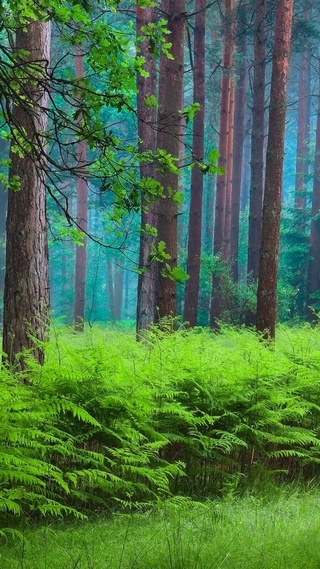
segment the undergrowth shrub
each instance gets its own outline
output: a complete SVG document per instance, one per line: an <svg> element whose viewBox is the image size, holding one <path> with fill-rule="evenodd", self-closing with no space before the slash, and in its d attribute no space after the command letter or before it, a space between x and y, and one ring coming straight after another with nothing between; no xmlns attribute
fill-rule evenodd
<svg viewBox="0 0 320 569"><path fill-rule="evenodd" d="M41 367L30 359L28 374L30 385L24 385L6 371L1 372L2 392L1 409L3 420L0 438L0 508L15 514L85 512L89 509L142 508L161 501L173 494L178 501L180 496L205 497L273 484L278 480L306 480L319 475L320 449L319 431L320 419L320 330L305 327L279 330L275 347L271 349L248 330L226 328L218 335L202 329L170 331L157 327L137 343L133 334L106 330L96 327L80 335L61 328L55 331L46 350L46 364Z"/></svg>

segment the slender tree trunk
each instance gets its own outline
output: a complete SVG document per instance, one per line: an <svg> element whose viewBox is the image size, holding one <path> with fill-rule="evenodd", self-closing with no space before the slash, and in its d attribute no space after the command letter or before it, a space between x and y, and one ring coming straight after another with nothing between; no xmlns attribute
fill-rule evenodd
<svg viewBox="0 0 320 569"><path fill-rule="evenodd" d="M156 288L158 269L157 262L148 260L157 238L148 231L148 226L157 228L158 223L157 202L151 204L146 196L142 196L141 223L139 264L141 271L138 278L137 314L136 326L137 332L148 329L156 318ZM148 40L144 40L139 45L140 54L145 58L144 68L149 74L148 78L138 74L137 81L138 94L137 99L138 123L138 133L141 152L150 151L154 152L156 148L156 110L146 104L146 97L151 96L156 97L156 76L155 61L149 50ZM141 37L141 28L147 24L155 21L155 9L148 7L143 9L137 4L136 29L137 38ZM155 169L154 164L140 164L140 179L155 178Z"/></svg>
<svg viewBox="0 0 320 569"><path fill-rule="evenodd" d="M85 304L86 272L87 252L86 248L87 240L85 234L81 240L81 245L76 246L75 281L74 323L78 331L84 331ZM86 160L86 141L83 139L77 143L77 165L79 170L79 174L77 178L77 212L76 216L79 229L84 232L87 232L87 219L88 215L87 204L87 198L88 190L85 172ZM83 59L83 54L78 48L75 57L76 78L80 79L84 77ZM79 119L81 122L81 115Z"/></svg>
<svg viewBox="0 0 320 569"><path fill-rule="evenodd" d="M197 314L199 294L200 270L201 242L202 214L203 176L199 166L196 163L191 174L191 195L189 217L187 272L189 275L189 279L186 283L185 294L184 311L183 320L189 322L189 326L196 326L197 322ZM195 117L193 125L193 130L192 151L193 159L197 162L202 162L204 153L204 129L205 107L205 30L206 0L197 0L195 7L196 12L194 38L193 101L200 104L200 109Z"/></svg>
<svg viewBox="0 0 320 569"><path fill-rule="evenodd" d="M16 35L16 49L28 51L27 64L23 55L19 70L26 70L26 80L21 79L20 93L24 98L12 108L12 123L20 132L22 128L31 148L22 158L12 147L16 142L12 142L10 156L11 162L9 176L9 180L20 179L20 188L17 192L10 189L8 199L6 254L6 268L4 298L3 339L3 350L8 362L18 369L25 369L25 359L20 353L28 349L39 363L44 363L44 354L42 342L46 339L48 330L49 288L48 249L46 223L45 174L44 140L40 137L47 127L47 115L45 110L48 104L48 95L46 81L46 72L50 57L50 49L51 27L50 22L33 22L23 30L19 29ZM33 82L30 81L30 65L35 62L32 72Z"/></svg>
<svg viewBox="0 0 320 569"><path fill-rule="evenodd" d="M247 10L246 6L240 7L238 11L237 44L237 53L240 58L238 65L238 78L236 86L235 95L234 130L233 164L232 199L231 219L230 256L232 260L232 272L235 283L239 280L238 267L239 234L240 216L240 203L242 174L243 154L245 118L246 84L247 71L246 58L247 45L246 38L246 30L247 26L246 15Z"/></svg>
<svg viewBox="0 0 320 569"><path fill-rule="evenodd" d="M310 68L309 55L308 51L304 51L300 56L298 95L298 116L297 139L296 170L295 197L295 209L305 212L306 207L306 190L308 171L308 160L307 162L310 123ZM303 4L304 10L304 19L307 23L310 13L309 4L304 0Z"/></svg>
<svg viewBox="0 0 320 569"><path fill-rule="evenodd" d="M224 224L223 258L229 260L230 258L231 226L232 191L233 185L233 157L234 135L234 108L235 100L234 81L232 76L231 79L229 109L228 116L229 114L228 141L228 147L226 187L225 219Z"/></svg>
<svg viewBox="0 0 320 569"><path fill-rule="evenodd" d="M114 271L114 312L115 320L119 321L122 317L123 302L124 282L124 278L125 270L120 266L116 265Z"/></svg>
<svg viewBox="0 0 320 569"><path fill-rule="evenodd" d="M5 266L5 229L7 208L8 194L4 189L2 185L0 185L0 314L2 314L2 304L4 288ZM8 153L6 146L3 141L0 141L0 148L1 154L3 158L7 157Z"/></svg>
<svg viewBox="0 0 320 569"><path fill-rule="evenodd" d="M269 123L264 201L261 250L257 300L257 331L264 333L266 337L273 339L275 335L279 241L283 166L284 142L286 111L286 94L292 24L293 0L278 0L277 6L273 56L270 101Z"/></svg>
<svg viewBox="0 0 320 569"><path fill-rule="evenodd" d="M225 174L217 177L215 215L214 238L214 254L222 254L223 250L226 203L227 172L228 160L228 140L230 124L229 113L230 109L231 87L232 82L231 77L232 58L233 54L232 25L233 0L225 0L224 29L225 30L224 39L223 70L221 85L220 120L219 133L219 151L220 155L218 163L218 166L226 170Z"/></svg>
<svg viewBox="0 0 320 569"><path fill-rule="evenodd" d="M162 0L162 11L168 19L167 27L171 33L170 38L172 44L171 53L174 59L170 59L161 53L160 65L159 98L158 131L157 148L162 149L178 160L180 148L179 140L182 135L180 110L183 104L184 54L185 6L184 0ZM176 194L179 188L179 175L167 169L161 176L161 180L164 190L164 194L159 203L158 241L166 242L166 251L172 257L167 261L172 269L177 265L177 222L178 210L172 195ZM159 318L176 315L176 282L160 274L157 289L157 306Z"/></svg>
<svg viewBox="0 0 320 569"><path fill-rule="evenodd" d="M231 212L230 185L230 171L232 167L230 160L230 138L233 125L233 120L231 117L233 111L232 84L232 68L234 48L233 28L234 8L234 4L233 0L225 0L224 25L224 40L223 71L221 85L220 118L219 135L219 156L218 166L225 169L225 174L217 177L215 212L214 239L214 255L220 255L221 259L228 260L229 247L225 245L225 241L229 242L230 236L230 230L229 217ZM213 274L210 315L210 326L214 329L217 325L217 320L220 319L224 306L224 302L221 296L221 278Z"/></svg>
<svg viewBox="0 0 320 569"><path fill-rule="evenodd" d="M310 258L308 272L308 288L307 311L307 320L311 322L319 321L312 308L312 304L317 301L312 296L320 287L320 201L320 58L319 61L319 72L318 70L319 80L318 107L317 112L316 138L316 142L314 166L313 191L312 196L312 216L311 223L310 246Z"/></svg>
<svg viewBox="0 0 320 569"><path fill-rule="evenodd" d="M255 281L258 280L261 238L263 193L264 179L264 146L265 126L264 122L265 94L265 77L266 59L265 36L266 0L255 0L254 27L254 66L253 89L252 128L251 153L251 172L250 195L249 219L248 255L247 270L248 276ZM253 324L255 316L254 314L247 314L247 324Z"/></svg>

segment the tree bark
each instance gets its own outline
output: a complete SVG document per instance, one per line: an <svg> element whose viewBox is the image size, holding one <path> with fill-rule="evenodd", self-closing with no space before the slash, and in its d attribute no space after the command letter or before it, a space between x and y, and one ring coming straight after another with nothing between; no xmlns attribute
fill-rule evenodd
<svg viewBox="0 0 320 569"><path fill-rule="evenodd" d="M158 129L157 148L164 150L179 161L180 147L179 140L182 135L181 116L178 111L182 109L183 101L184 65L185 0L162 0L162 12L166 15L168 22L167 27L171 33L170 38L172 45L171 52L173 61L161 53L160 66ZM179 175L167 169L160 177L164 189L163 196L159 201L159 210L158 241L166 242L166 252L172 257L167 261L172 269L177 265L177 221L178 211L177 206L172 196L178 192L179 186ZM176 317L176 282L160 273L157 288L157 318L170 316Z"/></svg>
<svg viewBox="0 0 320 569"><path fill-rule="evenodd" d="M74 325L79 332L84 330L85 306L86 270L87 257L86 247L87 239L85 233L81 240L81 245L76 245L75 280ZM86 159L86 141L83 139L77 143L77 164L79 171L77 179L77 210L76 217L79 230L87 233L87 219L88 215L87 204L88 187L85 173ZM84 77L83 58L83 54L78 48L75 55L75 64L76 78L80 79ZM82 120L81 114L78 121Z"/></svg>
<svg viewBox="0 0 320 569"><path fill-rule="evenodd" d="M218 166L225 169L225 174L217 177L215 212L214 239L214 255L219 255L224 261L229 259L230 231L231 195L230 191L232 163L230 154L231 146L230 141L232 136L231 131L233 127L233 87L232 70L234 47L233 27L234 23L234 4L233 0L225 0L224 25L224 40L223 71L221 85L219 140L219 150L220 156L218 162ZM210 327L216 328L224 307L224 301L221 295L221 278L213 274L212 283L211 303L210 312Z"/></svg>
<svg viewBox="0 0 320 569"><path fill-rule="evenodd" d="M251 164L249 220L248 254L247 269L248 277L256 282L259 275L260 246L261 242L262 212L264 177L264 145L265 129L264 118L265 114L264 110L265 106L265 78L266 58L265 35L266 0L255 0L254 27L254 66L253 89L252 128L251 153ZM255 315L251 314L247 316L247 324L253 324Z"/></svg>
<svg viewBox="0 0 320 569"><path fill-rule="evenodd" d="M137 333L143 330L147 330L156 318L156 289L158 269L156 261L150 261L149 257L158 238L146 231L147 225L157 228L158 222L157 202L151 203L146 196L142 196L139 266L141 272L138 277L137 314L136 325ZM148 78L138 74L137 81L137 87L138 91L137 98L138 128L139 145L141 152L149 151L154 152L156 148L156 109L146 105L146 97L151 96L156 97L156 77L155 60L149 50L148 40L144 40L139 45L140 54L145 58L144 68L149 74ZM141 36L141 28L151 22L155 22L155 9L148 7L143 9L137 4L136 27L137 39ZM140 168L140 179L155 178L155 165L141 163Z"/></svg>
<svg viewBox="0 0 320 569"><path fill-rule="evenodd" d="M232 272L234 281L238 282L239 278L238 263L239 241L240 211L240 203L242 176L243 152L244 139L245 135L244 129L245 117L246 87L247 69L246 58L247 44L246 40L247 18L247 10L246 6L240 6L238 10L237 43L237 53L240 57L238 65L238 78L236 86L235 95L234 128L233 165L232 194L231 221L230 250L230 255L232 262Z"/></svg>
<svg viewBox="0 0 320 569"><path fill-rule="evenodd" d="M309 322L314 322L319 321L311 305L317 301L312 296L320 287L320 201L320 80L319 83L318 104L317 113L316 138L313 185L312 202L312 214L310 240L310 258L308 270L308 287L307 310L307 318ZM319 68L318 73L320 79L320 58L319 61Z"/></svg>
<svg viewBox="0 0 320 569"><path fill-rule="evenodd" d="M257 300L257 314L256 321L257 331L263 333L267 338L274 339L275 335L276 315L277 287L278 260L282 185L284 145L286 110L286 94L289 60L293 6L293 0L278 0L277 6L273 56L270 101L268 141L266 165L266 173L263 215L261 250Z"/></svg>
<svg viewBox="0 0 320 569"><path fill-rule="evenodd" d="M309 54L306 49L300 56L298 95L298 115L297 138L296 170L295 191L295 209L305 212L306 207L306 189L308 173L308 163L307 159L310 134L310 67ZM310 16L310 9L308 1L304 0L303 4L304 12L304 21L307 22Z"/></svg>
<svg viewBox="0 0 320 569"><path fill-rule="evenodd" d="M223 66L221 85L220 117L219 136L219 150L220 156L218 162L218 166L226 170L225 174L217 177L215 214L214 237L214 254L223 254L223 248L225 229L226 196L227 178L228 154L228 142L230 123L229 116L231 92L231 72L233 52L232 24L233 0L225 0L224 29L224 43Z"/></svg>
<svg viewBox="0 0 320 569"><path fill-rule="evenodd" d="M193 83L193 103L200 103L200 109L194 118L193 127L192 152L193 159L196 163L191 174L191 194L189 216L187 270L189 278L186 283L183 320L188 322L191 327L196 326L197 322L197 314L199 295L201 246L202 212L203 180L203 175L197 162L203 162L204 150L204 129L205 107L205 32L206 0L197 0L195 7L194 54Z"/></svg>
<svg viewBox="0 0 320 569"><path fill-rule="evenodd" d="M25 73L20 85L21 102L15 104L12 111L12 125L20 132L24 131L24 138L30 145L30 149L25 149L23 156L15 151L15 140L11 143L9 181L20 178L20 189L16 191L10 190L8 197L5 288L4 293L3 344L6 361L18 370L25 369L25 357L23 353L27 349L41 365L44 360L43 342L47 339L49 299L48 255L45 189L45 162L44 141L40 134L47 129L47 115L45 111L48 104L47 68L50 57L50 47L51 27L50 22L33 22L23 30L19 29L16 35L16 50L25 50L29 55L19 58L20 69Z"/></svg>

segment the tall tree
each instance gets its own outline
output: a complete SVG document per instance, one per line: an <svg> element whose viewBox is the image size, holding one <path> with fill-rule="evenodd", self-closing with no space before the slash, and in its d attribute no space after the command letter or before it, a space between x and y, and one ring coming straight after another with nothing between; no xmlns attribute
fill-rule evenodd
<svg viewBox="0 0 320 569"><path fill-rule="evenodd" d="M17 31L15 44L17 61L20 71L19 101L14 104L11 115L13 138L11 144L9 181L11 185L19 180L20 186L18 192L10 189L8 199L6 253L6 269L4 299L3 338L3 350L8 362L18 369L23 369L25 364L21 351L29 349L37 360L42 364L44 356L42 343L46 337L48 322L49 296L48 265L48 253L46 219L44 144L42 134L47 129L47 115L45 111L48 105L47 69L50 56L51 23L38 21L32 23Z"/></svg>
<svg viewBox="0 0 320 569"><path fill-rule="evenodd" d="M275 330L277 307L277 280L282 186L285 126L286 112L286 95L292 23L293 5L293 0L278 0L277 6L272 66L268 140L266 166L266 174L264 198L261 249L257 301L257 309L256 322L257 330L272 340L275 336Z"/></svg>
<svg viewBox="0 0 320 569"><path fill-rule="evenodd" d="M265 126L264 122L265 112L265 77L266 61L265 28L266 10L267 0L255 0L254 21L254 55L253 78L252 126L251 145L251 163L249 221L248 254L247 267L247 271L249 278L257 281L259 273L259 267L261 236L263 195L264 177L264 148ZM254 320L254 314L247 314L247 323L252 324Z"/></svg>
<svg viewBox="0 0 320 569"><path fill-rule="evenodd" d="M310 258L308 272L308 287L307 310L307 319L311 322L318 320L311 305L317 301L313 296L320 287L320 218L319 214L320 210L320 58L319 61L318 69L319 81L319 85L317 114L316 135L314 170L312 201L312 213L310 239Z"/></svg>
<svg viewBox="0 0 320 569"><path fill-rule="evenodd" d="M224 41L223 64L221 86L220 113L219 136L219 154L218 167L225 169L225 173L217 177L215 212L214 237L214 255L219 255L223 260L228 260L230 249L230 235L231 225L229 221L231 213L231 173L232 169L231 150L231 139L233 142L233 82L232 71L234 48L234 0L225 0L224 5L223 25L224 29ZM215 327L223 309L223 300L221 294L221 279L213 274L212 286L210 317L210 326Z"/></svg>
<svg viewBox="0 0 320 569"><path fill-rule="evenodd" d="M304 213L306 206L306 189L308 170L308 163L307 159L309 138L310 120L310 56L307 49L304 49L299 58L298 100L298 116L297 139L296 168L295 199L295 205L296 209L301 209ZM310 8L308 0L304 0L303 5L304 13L303 18L306 23L310 15Z"/></svg>
<svg viewBox="0 0 320 569"><path fill-rule="evenodd" d="M204 149L204 129L205 107L205 34L206 0L197 0L195 7L196 14L195 18L194 39L193 82L193 102L199 104L200 108L194 119L193 126L192 151L192 156L195 164L191 174L191 194L189 216L188 245L187 270L190 279L186 281L184 310L183 321L188 321L190 326L196 326L197 322L197 314L199 294L200 270L201 242L202 214L203 176L199 164L203 161Z"/></svg>
<svg viewBox="0 0 320 569"><path fill-rule="evenodd" d="M183 104L184 66L185 6L184 0L162 0L161 10L167 19L167 27L170 32L171 52L172 59L162 53L160 60L159 99L157 149L163 150L168 154L178 163L180 152L180 139L182 135L181 114L180 114ZM176 316L176 281L169 277L177 264L177 223L178 211L176 198L179 187L179 172L164 166L160 178L163 188L163 197L159 200L158 219L158 241L166 243L166 251L170 258L166 260L170 271L161 271L157 288L157 301L158 317Z"/></svg>
<svg viewBox="0 0 320 569"><path fill-rule="evenodd" d="M247 46L246 36L247 28L247 6L241 4L238 9L237 32L237 54L238 58L237 67L237 73L238 77L236 85L235 94L234 134L232 191L231 229L230 242L230 254L232 261L232 272L235 282L238 282L239 275L238 270L239 229L240 221L240 203L242 176L243 150L245 132L245 114L246 92L247 66L246 60Z"/></svg>
<svg viewBox="0 0 320 569"><path fill-rule="evenodd" d="M150 48L149 41L143 38L142 28L155 21L155 9L151 7L141 7L137 4L136 28L139 50L145 61L143 67L148 75L137 74L137 87L138 91L137 98L138 128L139 145L141 152L156 151L156 111L154 105L148 103L152 97L156 100L156 73L155 60ZM157 202L151 203L143 194L142 199L139 265L140 273L138 279L137 310L137 318L136 322L137 332L148 329L156 318L156 290L158 267L156 261L150 261L150 255L156 243L156 234L151 228L157 228L158 223ZM142 181L155 177L155 163L140 163L140 176Z"/></svg>
<svg viewBox="0 0 320 569"><path fill-rule="evenodd" d="M87 218L88 214L87 204L88 188L85 169L86 165L86 140L82 137L77 144L77 166L78 170L77 183L77 211L76 216L78 228L84 232L81 242L76 248L75 277L75 291L74 314L74 321L76 328L80 331L84 329L85 306L86 272L87 256L86 246L87 240L86 236L88 224ZM75 55L75 67L76 77L80 82L84 77L83 52L77 47ZM80 112L77 123L81 124L82 114Z"/></svg>

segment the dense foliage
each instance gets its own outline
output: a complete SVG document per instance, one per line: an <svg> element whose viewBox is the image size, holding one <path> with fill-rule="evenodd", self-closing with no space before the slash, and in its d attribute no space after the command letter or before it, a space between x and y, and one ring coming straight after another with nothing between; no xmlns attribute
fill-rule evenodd
<svg viewBox="0 0 320 569"><path fill-rule="evenodd" d="M142 508L170 497L189 496L197 499L264 485L269 482L311 479L319 474L320 446L319 431L320 405L319 394L320 368L319 330L306 327L280 330L277 345L272 349L247 330L225 329L219 336L200 329L188 332L182 328L173 334L156 328L141 342L137 343L132 333L93 328L80 336L66 329L56 329L47 350L46 364L41 368L31 357L28 370L18 380L3 368L1 372L1 509L11 515L60 515L73 512L80 516L89 509L109 511L120 508Z"/></svg>

